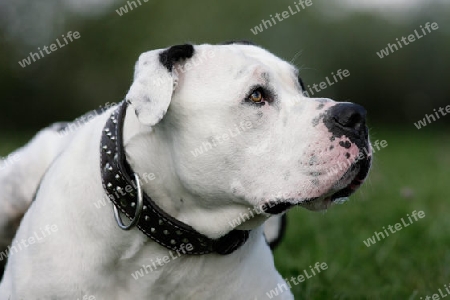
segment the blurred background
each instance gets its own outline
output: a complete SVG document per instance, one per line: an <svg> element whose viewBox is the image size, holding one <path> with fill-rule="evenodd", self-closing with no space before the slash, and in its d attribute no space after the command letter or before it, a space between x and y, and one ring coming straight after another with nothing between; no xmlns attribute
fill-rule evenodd
<svg viewBox="0 0 450 300"><path fill-rule="evenodd" d="M289 213L288 236L275 252L277 266L284 277L296 276L318 261L328 263L328 270L292 289L298 299L422 299L450 283L450 224L449 213L450 143L449 130L450 116L444 116L420 129L413 125L435 110L450 105L450 2L446 0L312 0L312 5L257 34L252 33L263 21L296 5L293 1L237 1L141 1L134 7L127 1L105 0L0 0L0 156L4 156L30 139L37 130L54 122L73 119L108 102L120 102L131 84L134 63L141 52L183 43L218 43L230 40L251 40L299 67L301 76L307 85L318 84L340 69L348 69L351 75L313 96L359 103L367 108L372 141L386 139L388 146L375 153L374 165L367 184L346 204L335 207L324 214L295 209ZM362 242L389 225L397 223L414 210L423 210L427 216L415 224L369 247ZM53 43L69 31L78 31L81 37L25 67L17 63L40 49ZM416 30L424 37L382 58L376 53ZM420 28L428 22L436 22L439 28L424 36Z"/></svg>

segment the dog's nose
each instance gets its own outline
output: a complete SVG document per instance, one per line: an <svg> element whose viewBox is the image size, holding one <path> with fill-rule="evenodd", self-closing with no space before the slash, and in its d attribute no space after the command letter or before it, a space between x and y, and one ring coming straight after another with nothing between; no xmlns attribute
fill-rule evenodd
<svg viewBox="0 0 450 300"><path fill-rule="evenodd" d="M332 131L336 130L340 131L342 130L346 132L346 135L351 135L358 138L364 137L366 129L365 122L366 124L366 110L361 106L357 104L349 103L340 103L330 108L324 122L332 126L326 126Z"/></svg>
<svg viewBox="0 0 450 300"><path fill-rule="evenodd" d="M365 126L366 110L361 106L357 104L349 103L343 103L334 106L331 110L331 116L335 122L343 127L348 129L352 129L358 131Z"/></svg>

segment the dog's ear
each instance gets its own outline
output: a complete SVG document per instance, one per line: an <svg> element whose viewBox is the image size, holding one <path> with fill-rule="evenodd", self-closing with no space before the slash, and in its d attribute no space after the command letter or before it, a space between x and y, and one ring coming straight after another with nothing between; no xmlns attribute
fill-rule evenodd
<svg viewBox="0 0 450 300"><path fill-rule="evenodd" d="M126 96L126 101L133 107L140 122L146 125L152 126L158 123L162 119L169 107L174 90L177 84L177 75L173 69L176 62L192 57L194 53L194 46L187 44L183 45L176 45L164 50L157 50L151 51L141 54L135 67L134 80Z"/></svg>

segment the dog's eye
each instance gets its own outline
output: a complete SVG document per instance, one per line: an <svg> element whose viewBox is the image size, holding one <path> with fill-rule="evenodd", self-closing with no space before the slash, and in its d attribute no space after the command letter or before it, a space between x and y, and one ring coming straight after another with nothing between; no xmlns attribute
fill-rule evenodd
<svg viewBox="0 0 450 300"><path fill-rule="evenodd" d="M255 103L259 103L263 101L264 99L263 93L261 89L262 88L257 88L259 89L254 90L250 95L248 99L253 102Z"/></svg>

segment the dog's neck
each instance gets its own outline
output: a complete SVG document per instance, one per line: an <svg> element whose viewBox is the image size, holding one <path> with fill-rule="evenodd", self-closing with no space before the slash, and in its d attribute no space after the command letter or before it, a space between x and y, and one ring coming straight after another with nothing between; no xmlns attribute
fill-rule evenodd
<svg viewBox="0 0 450 300"><path fill-rule="evenodd" d="M249 212L248 207L241 205L230 205L228 201L220 201L220 199L214 199L214 207L210 200L193 194L186 190L177 175L170 150L178 145L172 145L167 135L168 128L163 125L159 124L151 128L140 123L132 107L128 107L124 124L124 146L127 160L133 170L141 177L143 189L163 210L171 216L191 226L199 232L213 239L218 238L233 230L233 220L242 220L244 214ZM266 216L258 215L241 225L238 229L252 229L262 225L267 218Z"/></svg>

